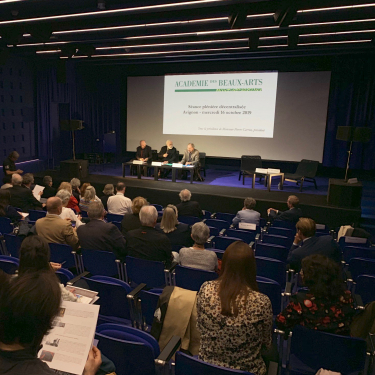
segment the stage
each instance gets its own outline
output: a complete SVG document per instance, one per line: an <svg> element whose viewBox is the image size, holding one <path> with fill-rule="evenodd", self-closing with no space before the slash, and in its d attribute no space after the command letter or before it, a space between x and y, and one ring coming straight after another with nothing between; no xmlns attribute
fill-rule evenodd
<svg viewBox="0 0 375 375"><path fill-rule="evenodd" d="M294 194L299 197L301 209L305 215L312 218L318 223L326 224L332 229L342 225L354 223L359 223L361 216L361 209L352 209L329 206L326 199L328 180L323 178L318 180L318 191L310 184L306 184L301 194L297 185L290 183L285 183L283 192L277 189L277 179L272 186L270 193L257 178L255 189L251 189L251 178L247 178L244 185L238 179L238 171L231 170L213 169L207 170L205 182L195 182L191 185L189 181L177 180L176 184L168 180L160 180L156 181L151 177L139 179L134 176L122 178L121 165L109 165L102 167L90 168L89 176L80 182L89 182L96 188L97 196L101 197L104 185L110 183L115 184L120 181L127 185L126 196L132 199L137 196L143 196L151 203L165 205L179 203L178 193L185 188L189 189L192 194L192 200L197 200L203 209L213 212L222 212L235 213L243 207L243 200L247 197L253 197L257 202L256 210L260 212L262 217L266 217L266 212L269 207L281 210L287 209L286 202L289 195ZM54 187L58 187L60 182L71 180L62 177L59 171L48 170L35 174L35 182L41 185L44 175L52 175Z"/></svg>

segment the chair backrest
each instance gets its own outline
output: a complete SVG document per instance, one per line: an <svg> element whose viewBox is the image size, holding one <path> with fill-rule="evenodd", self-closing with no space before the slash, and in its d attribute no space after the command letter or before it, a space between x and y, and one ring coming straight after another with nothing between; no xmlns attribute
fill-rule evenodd
<svg viewBox="0 0 375 375"><path fill-rule="evenodd" d="M350 259L355 258L360 258L375 259L375 249L373 248L360 247L352 246L348 246L343 248L343 258L346 263L349 263Z"/></svg>
<svg viewBox="0 0 375 375"><path fill-rule="evenodd" d="M224 232L226 236L239 238L245 242L249 244L250 242L255 241L255 238L257 234L257 232L256 230L252 231L251 230L247 231L243 230L228 229Z"/></svg>
<svg viewBox="0 0 375 375"><path fill-rule="evenodd" d="M286 262L288 256L289 250L288 248L281 246L273 244L269 244L261 243L261 242L256 244L256 248L255 252L256 256L269 258L278 260L284 262Z"/></svg>
<svg viewBox="0 0 375 375"><path fill-rule="evenodd" d="M11 233L13 231L13 227L9 218L5 217L0 217L0 233L3 234Z"/></svg>
<svg viewBox="0 0 375 375"><path fill-rule="evenodd" d="M375 275L375 260L373 259L359 258L352 258L349 262L349 270L351 274L353 280L356 282L359 275Z"/></svg>
<svg viewBox="0 0 375 375"><path fill-rule="evenodd" d="M5 273L10 274L14 274L18 268L19 266L19 260L16 258L15 258L8 256L0 255L0 269L4 271Z"/></svg>
<svg viewBox="0 0 375 375"><path fill-rule="evenodd" d="M216 212L215 218L219 220L223 220L229 222L229 224L232 224L233 219L236 215L235 214L225 213L218 212L217 214Z"/></svg>
<svg viewBox="0 0 375 375"><path fill-rule="evenodd" d="M163 211L163 206L158 204L152 204L150 205L155 207L157 211Z"/></svg>
<svg viewBox="0 0 375 375"><path fill-rule="evenodd" d="M286 280L286 264L283 262L278 260L265 257L260 257L256 256L257 275L268 278L277 282L283 287L284 287Z"/></svg>
<svg viewBox="0 0 375 375"><path fill-rule="evenodd" d="M233 237L219 236L220 237L215 237L212 241L214 245L215 248L223 250L226 250L228 246L237 241L242 241L242 239L237 237Z"/></svg>
<svg viewBox="0 0 375 375"><path fill-rule="evenodd" d="M4 238L6 246L7 251L9 252L12 257L14 257L18 258L19 256L19 250L21 246L22 242L22 238L18 236L11 234L4 234Z"/></svg>
<svg viewBox="0 0 375 375"><path fill-rule="evenodd" d="M199 152L199 161L201 168L205 168L206 162L206 153L204 152Z"/></svg>
<svg viewBox="0 0 375 375"><path fill-rule="evenodd" d="M34 221L35 221L46 216L47 212L46 211L36 210L29 210L29 220Z"/></svg>
<svg viewBox="0 0 375 375"><path fill-rule="evenodd" d="M117 227L120 231L122 230L122 226L121 222L117 221L112 221L111 223Z"/></svg>
<svg viewBox="0 0 375 375"><path fill-rule="evenodd" d="M232 374L253 375L253 374L244 371L226 368L207 363L201 360L188 355L181 352L177 352L175 358L176 358L175 367L175 375L195 375L199 374L210 375L228 375Z"/></svg>
<svg viewBox="0 0 375 375"><path fill-rule="evenodd" d="M212 226L217 228L220 230L224 229L228 229L230 225L230 223L224 220L212 219L207 219L205 222L206 225L208 226Z"/></svg>
<svg viewBox="0 0 375 375"><path fill-rule="evenodd" d="M276 235L268 234L264 234L262 237L262 242L265 243L273 244L290 248L293 242L293 238Z"/></svg>
<svg viewBox="0 0 375 375"><path fill-rule="evenodd" d="M85 270L89 271L92 275L96 275L109 276L114 277L118 275L118 268L116 262L116 257L113 252L107 251L103 251L87 249L81 249L83 263Z"/></svg>
<svg viewBox="0 0 375 375"><path fill-rule="evenodd" d="M208 226L208 227L210 231L210 236L219 236L219 232L220 232L218 228L210 226Z"/></svg>
<svg viewBox="0 0 375 375"><path fill-rule="evenodd" d="M268 230L268 234L282 236L290 238L294 239L293 238L295 234L291 229L278 227L270 227Z"/></svg>
<svg viewBox="0 0 375 375"><path fill-rule="evenodd" d="M312 369L314 374L321 368L345 374L353 373L364 369L366 360L366 341L362 339L345 336L336 335L316 330L308 329L299 325L293 328L291 342L290 353L305 365ZM293 362L291 362L288 367L293 369Z"/></svg>
<svg viewBox="0 0 375 375"><path fill-rule="evenodd" d="M254 156L246 155L242 155L241 158L241 170L251 171L255 171L256 168L262 168L262 161L261 156Z"/></svg>
<svg viewBox="0 0 375 375"><path fill-rule="evenodd" d="M64 268L71 268L76 266L76 264L74 256L72 253L72 247L65 244L51 243L49 244L50 250L50 261L58 263L63 263Z"/></svg>
<svg viewBox="0 0 375 375"><path fill-rule="evenodd" d="M80 215L84 218L88 218L88 214L87 211L81 210Z"/></svg>
<svg viewBox="0 0 375 375"><path fill-rule="evenodd" d="M200 287L204 282L209 281L215 280L219 275L215 272L207 271L178 265L175 269L175 285L182 288L195 291L199 291Z"/></svg>
<svg viewBox="0 0 375 375"><path fill-rule="evenodd" d="M296 223L289 221L278 220L274 220L272 224L273 227L286 228L292 230L293 233L297 232L296 231Z"/></svg>
<svg viewBox="0 0 375 375"><path fill-rule="evenodd" d="M355 287L355 293L360 295L364 304L371 303L369 302L375 301L375 275L359 275L357 279L357 283Z"/></svg>
<svg viewBox="0 0 375 375"><path fill-rule="evenodd" d="M339 240L339 245L342 250L347 246L366 247L370 247L370 245L371 245L369 240L365 238L354 237L346 236L342 236Z"/></svg>
<svg viewBox="0 0 375 375"><path fill-rule="evenodd" d="M203 219L207 219L211 218L212 213L210 211L204 210L203 211Z"/></svg>
<svg viewBox="0 0 375 375"><path fill-rule="evenodd" d="M148 331L151 327L153 322L154 316L157 306L160 295L159 293L155 293L151 291L148 291L142 290L139 295L140 299L141 306L142 322L142 326L143 330Z"/></svg>
<svg viewBox="0 0 375 375"><path fill-rule="evenodd" d="M152 161L158 161L158 151L156 150L152 150Z"/></svg>
<svg viewBox="0 0 375 375"><path fill-rule="evenodd" d="M112 222L116 221L117 222L121 222L123 218L123 215L107 213L106 216L106 218L108 222Z"/></svg>
<svg viewBox="0 0 375 375"><path fill-rule="evenodd" d="M155 375L155 359L159 354L157 341L152 336L142 331L120 325L107 323L97 326L95 338L99 340L98 347L104 355L108 356L114 363L116 367L116 373L119 375Z"/></svg>
<svg viewBox="0 0 375 375"><path fill-rule="evenodd" d="M166 284L165 272L164 271L165 267L163 262L153 261L141 259L133 257L127 256L125 265L127 277L132 286L134 284L146 283L148 287L153 288L164 287Z"/></svg>
<svg viewBox="0 0 375 375"><path fill-rule="evenodd" d="M278 315L281 311L281 296L282 290L281 285L277 282L273 280L264 277L258 276L257 276L256 280L260 292L268 296L270 300L272 305L273 315Z"/></svg>
<svg viewBox="0 0 375 375"><path fill-rule="evenodd" d="M319 163L318 161L309 160L305 159L302 159L297 168L296 173L298 175L311 178L315 178L318 169Z"/></svg>
<svg viewBox="0 0 375 375"><path fill-rule="evenodd" d="M225 251L220 249L212 248L207 248L207 250L214 251L216 254L218 258L218 259L222 259Z"/></svg>
<svg viewBox="0 0 375 375"><path fill-rule="evenodd" d="M62 268L55 272L59 279L62 284L66 285L68 281L69 281L74 278L74 277L73 273L66 269Z"/></svg>
<svg viewBox="0 0 375 375"><path fill-rule="evenodd" d="M129 303L127 296L131 291L130 285L123 281L109 277L103 276L94 276L90 278L82 278L88 285L89 289L98 292L99 300L95 304L100 305L100 315L130 320L130 312Z"/></svg>
<svg viewBox="0 0 375 375"><path fill-rule="evenodd" d="M193 225L198 222L202 221L203 220L197 217L191 216L179 216L178 219L179 222L190 225Z"/></svg>

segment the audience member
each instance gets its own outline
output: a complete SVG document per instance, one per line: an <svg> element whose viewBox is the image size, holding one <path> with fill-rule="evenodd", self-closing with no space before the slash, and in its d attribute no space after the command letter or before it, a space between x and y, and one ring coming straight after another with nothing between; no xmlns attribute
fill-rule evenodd
<svg viewBox="0 0 375 375"><path fill-rule="evenodd" d="M11 176L7 177L4 177L3 180L3 184L0 188L1 189L7 189L12 187L13 186L11 182Z"/></svg>
<svg viewBox="0 0 375 375"><path fill-rule="evenodd" d="M12 223L16 223L23 219L23 216L19 213L18 213L16 209L10 205L11 193L10 195L9 189L0 189L0 217L6 217L10 219Z"/></svg>
<svg viewBox="0 0 375 375"><path fill-rule="evenodd" d="M43 204L36 199L30 189L30 186L34 178L29 178L28 174L25 175L27 184L28 183L29 187L22 185L23 179L19 174L12 174L12 183L13 187L6 189L11 193L11 198L10 202L11 206L18 208L23 212L29 212L29 210L40 209L46 205Z"/></svg>
<svg viewBox="0 0 375 375"><path fill-rule="evenodd" d="M132 204L131 211L132 209L132 214L125 214L121 223L122 227L122 232L124 235L131 230L137 229L141 227L141 224L139 218L139 213L142 207L146 205L148 205L148 203L146 199L142 197L137 197L133 199Z"/></svg>
<svg viewBox="0 0 375 375"><path fill-rule="evenodd" d="M254 224L258 226L259 226L260 222L260 213L254 210L254 209L256 205L256 200L252 198L246 198L244 201L244 206L241 211L238 211L236 215L233 219L233 225L237 225L241 222L242 223L247 223Z"/></svg>
<svg viewBox="0 0 375 375"><path fill-rule="evenodd" d="M278 328L288 332L295 326L300 324L308 328L327 332L335 334L350 335L350 325L355 312L351 293L346 289L343 281L341 268L337 263L325 256L320 254L313 254L303 259L301 275L304 286L308 288L308 291L300 292L292 296L288 305L276 318L276 323Z"/></svg>
<svg viewBox="0 0 375 375"><path fill-rule="evenodd" d="M139 216L141 224L141 228L129 231L126 235L128 256L155 261L162 261L169 264L172 259L172 253L171 244L168 238L165 234L158 231L154 228L157 222L158 214L154 206L144 205L140 211Z"/></svg>
<svg viewBox="0 0 375 375"><path fill-rule="evenodd" d="M91 184L87 182L85 183L83 183L80 189L80 194L81 198L84 197L85 192L87 187L90 186L91 186Z"/></svg>
<svg viewBox="0 0 375 375"><path fill-rule="evenodd" d="M178 212L180 216L192 216L202 218L203 214L202 210L200 207L199 203L195 201L191 201L191 193L189 190L185 189L179 193L179 198L180 196L181 203L180 203L176 205Z"/></svg>
<svg viewBox="0 0 375 375"><path fill-rule="evenodd" d="M161 223L156 225L156 229L162 231L166 234L170 241L172 246L178 246L182 247L186 246L187 247L192 245L193 241L191 237L191 230L189 224L179 223L178 220L178 211L175 205L169 205L164 209L162 218Z"/></svg>
<svg viewBox="0 0 375 375"><path fill-rule="evenodd" d="M56 195L57 191L58 190L52 187L53 181L51 176L44 176L43 180L43 184L44 188L41 198L46 199L47 199Z"/></svg>
<svg viewBox="0 0 375 375"><path fill-rule="evenodd" d="M66 220L70 220L73 225L74 223L76 228L83 224L81 220L81 216L75 214L73 210L71 208L67 208L67 206L70 200L71 194L68 190L64 189L62 189L57 192L56 196L61 199L62 203L62 212L60 215L61 218Z"/></svg>
<svg viewBox="0 0 375 375"><path fill-rule="evenodd" d="M0 273L0 373L12 375L26 374L51 375L56 374L46 363L37 358L37 354L41 346L42 339L52 327L52 322L59 312L61 299L60 288L52 271L31 272L11 280L4 274ZM101 352L94 346L90 351L84 370L83 375L95 375L101 364Z"/></svg>
<svg viewBox="0 0 375 375"><path fill-rule="evenodd" d="M302 215L302 211L301 210L298 206L299 206L299 200L297 196L293 195L291 195L290 197L289 195L287 202L288 210L286 211L281 211L271 208L268 209L267 212L271 220L272 219L273 219L292 222L297 223L299 219Z"/></svg>
<svg viewBox="0 0 375 375"><path fill-rule="evenodd" d="M99 198L97 198L95 188L92 186L87 186L87 187L83 196L83 198L81 198L79 205L81 211L86 211L87 213L90 203L96 201L97 201L101 202Z"/></svg>
<svg viewBox="0 0 375 375"><path fill-rule="evenodd" d="M256 266L254 252L248 245L241 241L236 241L227 248L223 256L221 272L219 279L204 283L199 291L197 299L198 328L201 334L199 358L204 361L216 365L250 372L256 375L266 375L266 367L260 351L271 346L272 336L272 306L268 297L258 292L258 287L256 281Z"/></svg>
<svg viewBox="0 0 375 375"><path fill-rule="evenodd" d="M191 236L194 242L193 246L188 248L186 247L180 249L179 254L179 264L189 267L201 269L209 271L217 271L218 267L218 260L215 251L205 250L205 245L210 235L210 231L207 225L202 222L199 222L192 225Z"/></svg>
<svg viewBox="0 0 375 375"><path fill-rule="evenodd" d="M76 228L72 228L72 226L70 222L66 220L63 220L60 216L62 212L62 202L60 198L56 197L52 197L47 200L47 213L46 217L37 220L35 225L37 234L46 239L50 243L57 243L70 245L73 249L73 250L77 250L79 246L78 240L76 232Z"/></svg>
<svg viewBox="0 0 375 375"><path fill-rule="evenodd" d="M132 212L132 208L131 210L132 203L130 199L126 197L125 198L125 193L126 187L124 183L120 182L116 184L116 195L109 197L107 202L108 212L112 214L116 214L120 215L131 214Z"/></svg>
<svg viewBox="0 0 375 375"><path fill-rule="evenodd" d="M114 185L112 184L106 184L104 188L103 193L104 194L101 198L100 196L101 201L103 204L105 210L108 211L107 203L108 199L110 196L114 196Z"/></svg>
<svg viewBox="0 0 375 375"><path fill-rule="evenodd" d="M295 236L293 244L288 254L287 263L289 267L297 272L300 270L302 259L313 254L321 254L330 258L339 263L342 257L340 248L335 240L330 235L318 237L315 236L316 230L316 224L312 219L306 218L300 218L296 226L297 232Z"/></svg>
<svg viewBox="0 0 375 375"><path fill-rule="evenodd" d="M76 213L79 213L81 211L79 207L79 199L77 200L73 194L72 191L72 185L68 182L62 182L59 187L58 190L58 191L63 190L67 190L69 191L71 195L69 201L67 205L67 208L73 209Z"/></svg>
<svg viewBox="0 0 375 375"><path fill-rule="evenodd" d="M80 180L77 178L73 178L70 182L70 183L72 187L72 193L75 198L76 198L77 202L81 201L80 200L81 194L80 188L79 188L81 184Z"/></svg>
<svg viewBox="0 0 375 375"><path fill-rule="evenodd" d="M85 249L107 251L111 251L115 254L117 259L124 261L127 254L126 251L126 242L121 232L114 224L105 222L104 217L106 212L101 202L94 201L90 203L88 210L88 216L90 220L87 224L78 228L77 233L81 247Z"/></svg>

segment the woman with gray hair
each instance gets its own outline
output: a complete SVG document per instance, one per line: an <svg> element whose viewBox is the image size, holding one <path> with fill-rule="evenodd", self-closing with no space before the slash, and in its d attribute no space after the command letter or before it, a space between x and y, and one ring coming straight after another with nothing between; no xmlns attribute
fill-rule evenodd
<svg viewBox="0 0 375 375"><path fill-rule="evenodd" d="M95 201L100 201L100 199L96 197L96 191L94 187L90 185L91 186L87 186L85 193L83 198L81 198L79 206L82 212L83 211L88 211L88 209L90 202Z"/></svg>
<svg viewBox="0 0 375 375"><path fill-rule="evenodd" d="M210 232L208 226L202 222L197 222L192 227L191 236L194 242L193 246L188 248L182 248L179 253L179 263L183 266L205 270L210 271L217 271L218 267L218 260L215 252L208 250L206 250L204 246L210 236Z"/></svg>
<svg viewBox="0 0 375 375"><path fill-rule="evenodd" d="M77 200L79 203L81 196L80 187L81 183L79 179L77 178L73 178L70 182L70 183L72 187L72 193L73 195Z"/></svg>
<svg viewBox="0 0 375 375"><path fill-rule="evenodd" d="M114 185L112 184L106 184L104 188L103 193L104 194L100 199L103 204L105 210L108 211L107 203L110 196L114 196Z"/></svg>
<svg viewBox="0 0 375 375"><path fill-rule="evenodd" d="M62 202L62 213L59 215L62 219L69 220L73 223L75 223L76 228L83 224L81 220L81 216L79 215L75 215L74 211L70 208L67 208L68 202L69 204L70 196L71 196L70 191L66 190L67 189L62 189L57 192L56 196L60 198Z"/></svg>

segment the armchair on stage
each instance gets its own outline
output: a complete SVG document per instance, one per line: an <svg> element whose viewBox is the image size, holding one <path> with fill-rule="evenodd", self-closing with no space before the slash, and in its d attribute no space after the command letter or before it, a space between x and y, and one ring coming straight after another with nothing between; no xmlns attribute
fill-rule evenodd
<svg viewBox="0 0 375 375"><path fill-rule="evenodd" d="M315 179L319 164L319 162L311 160L303 159L299 164L295 173L293 174L285 174L285 181L296 182L294 183L300 184L300 191L302 192L303 185L304 181L314 183L315 189L318 189Z"/></svg>
<svg viewBox="0 0 375 375"><path fill-rule="evenodd" d="M249 176L250 177L254 175L256 169L258 168L262 168L262 161L261 156L260 156L241 155L241 169L239 175L239 179L240 181L242 175L243 181L242 179L243 186L245 182L245 177Z"/></svg>

